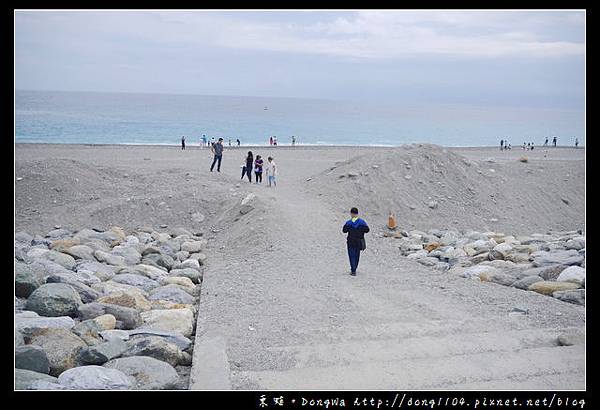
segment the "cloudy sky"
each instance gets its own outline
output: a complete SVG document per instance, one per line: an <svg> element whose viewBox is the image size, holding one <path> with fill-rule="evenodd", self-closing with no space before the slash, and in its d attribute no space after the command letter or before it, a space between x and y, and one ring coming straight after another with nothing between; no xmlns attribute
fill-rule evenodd
<svg viewBox="0 0 600 410"><path fill-rule="evenodd" d="M515 105L583 110L585 95L585 11L464 11L460 10L252 11L155 10L147 11L23 11L15 11L15 88L22 89L170 93L299 97L351 100Z"/></svg>

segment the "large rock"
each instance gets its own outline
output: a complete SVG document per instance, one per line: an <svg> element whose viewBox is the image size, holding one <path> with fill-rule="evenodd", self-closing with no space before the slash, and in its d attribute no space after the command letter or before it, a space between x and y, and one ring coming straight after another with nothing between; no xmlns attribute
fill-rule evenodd
<svg viewBox="0 0 600 410"><path fill-rule="evenodd" d="M72 271L60 272L49 275L51 277L59 277L63 280L56 279L53 283L68 283L72 281L76 281L81 283L87 286L90 286L96 283L101 283L101 280L92 273L84 270L76 271Z"/></svg>
<svg viewBox="0 0 600 410"><path fill-rule="evenodd" d="M69 270L73 270L77 264L75 260L72 256L56 251L52 250L43 254L43 258L44 258L60 265Z"/></svg>
<svg viewBox="0 0 600 410"><path fill-rule="evenodd" d="M524 276L531 276L536 275L542 278L547 281L555 281L563 270L567 267L566 266L560 265L551 265L543 267L526 269L523 273Z"/></svg>
<svg viewBox="0 0 600 410"><path fill-rule="evenodd" d="M165 254L157 254L153 253L145 256L141 259L142 264L154 266L158 268L163 268L168 271L172 268L175 263L174 259L170 256Z"/></svg>
<svg viewBox="0 0 600 410"><path fill-rule="evenodd" d="M482 275L487 278L500 273L498 269L488 265L476 265L465 270L462 274L463 277L471 279L478 278L481 280Z"/></svg>
<svg viewBox="0 0 600 410"><path fill-rule="evenodd" d="M165 277L160 279L159 284L164 286L165 285L174 284L187 288L191 289L193 291L197 288L190 278L186 277L170 276L169 277Z"/></svg>
<svg viewBox="0 0 600 410"><path fill-rule="evenodd" d="M185 277L190 279L193 283L197 284L202 282L203 276L203 272L192 268L184 268L182 269L174 269L170 271L168 275L171 277Z"/></svg>
<svg viewBox="0 0 600 410"><path fill-rule="evenodd" d="M89 346L97 345L102 342L99 332L103 330L99 323L91 319L82 321L73 327L72 332L79 337Z"/></svg>
<svg viewBox="0 0 600 410"><path fill-rule="evenodd" d="M29 370L41 373L48 374L50 370L50 365L46 353L41 347L33 345L25 345L15 347L15 368Z"/></svg>
<svg viewBox="0 0 600 410"><path fill-rule="evenodd" d="M162 268L150 265L141 264L122 270L118 273L123 274L134 274L145 277L153 281L156 281L163 277L168 276L168 271L164 267Z"/></svg>
<svg viewBox="0 0 600 410"><path fill-rule="evenodd" d="M94 254L94 249L86 245L76 245L69 248L62 251L62 252L67 254L71 256L76 260L80 260L80 259L92 261L96 261Z"/></svg>
<svg viewBox="0 0 600 410"><path fill-rule="evenodd" d="M82 319L92 319L105 314L112 314L116 319L116 328L123 329L132 329L140 326L143 322L141 317L138 311L132 308L111 304L94 302L92 303L83 305L79 310L79 314Z"/></svg>
<svg viewBox="0 0 600 410"><path fill-rule="evenodd" d="M554 292L559 291L574 290L579 288L580 286L576 284L568 282L559 282L544 281L540 282L534 283L529 287L529 290L546 295L551 296Z"/></svg>
<svg viewBox="0 0 600 410"><path fill-rule="evenodd" d="M132 378L119 370L93 365L83 366L70 369L62 373L58 378L59 384L73 390L126 390L132 388L134 381Z"/></svg>
<svg viewBox="0 0 600 410"><path fill-rule="evenodd" d="M125 351L122 353L123 357L138 356L149 356L167 363L174 367L178 365L182 360L182 351L178 346L158 336L146 335L131 339L127 342Z"/></svg>
<svg viewBox="0 0 600 410"><path fill-rule="evenodd" d="M143 337L150 335L163 338L168 342L176 345L182 350L186 350L190 348L193 342L188 338L179 333L167 331L151 329L142 327L132 330L128 330L128 336L132 338Z"/></svg>
<svg viewBox="0 0 600 410"><path fill-rule="evenodd" d="M515 277L505 273L499 272L491 274L488 272L483 272L479 275L481 280L482 281L486 281L498 284L505 286L510 286L516 281Z"/></svg>
<svg viewBox="0 0 600 410"><path fill-rule="evenodd" d="M120 356L127 350L126 342L118 338L112 338L114 339L81 349L77 357L77 363L84 365L91 364L100 365Z"/></svg>
<svg viewBox="0 0 600 410"><path fill-rule="evenodd" d="M24 312L14 314L14 320L15 330L25 336L30 335L36 331L41 329L52 328L61 328L69 330L75 325L75 321L70 317L66 316L62 317L40 317L37 313L30 311L24 311Z"/></svg>
<svg viewBox="0 0 600 410"><path fill-rule="evenodd" d="M120 283L110 280L105 282L97 284L92 285L92 288L97 291L102 293L103 295L107 295L111 293L122 291L127 291L136 292L141 294L145 297L147 296L147 292L142 289L135 286L129 285L124 283Z"/></svg>
<svg viewBox="0 0 600 410"><path fill-rule="evenodd" d="M554 291L552 294L553 297L563 301L575 304L581 305L585 305L585 289L577 289L575 290ZM569 283L568 281L564 283Z"/></svg>
<svg viewBox="0 0 600 410"><path fill-rule="evenodd" d="M60 239L58 240L54 240L50 245L50 249L60 252L63 252L73 246L81 244L79 243L81 242L77 239Z"/></svg>
<svg viewBox="0 0 600 410"><path fill-rule="evenodd" d="M197 253L202 251L207 244L207 240L201 239L203 240L185 242L181 245L181 249L182 251L186 251L190 253Z"/></svg>
<svg viewBox="0 0 600 410"><path fill-rule="evenodd" d="M159 309L141 313L145 328L170 331L176 332L188 337L192 335L194 326L194 315L191 309L184 308L182 309Z"/></svg>
<svg viewBox="0 0 600 410"><path fill-rule="evenodd" d="M77 263L76 268L78 272L82 271L89 272L96 276L102 281L106 281L111 279L115 274L115 268L111 266L103 264L97 261L79 260Z"/></svg>
<svg viewBox="0 0 600 410"><path fill-rule="evenodd" d="M134 265L140 262L142 256L134 247L130 246L117 246L110 252L116 256L120 256L124 258L126 265Z"/></svg>
<svg viewBox="0 0 600 410"><path fill-rule="evenodd" d="M514 282L512 285L513 286L520 289L527 290L528 290L531 285L535 283L544 281L545 280L536 275L533 276L527 276Z"/></svg>
<svg viewBox="0 0 600 410"><path fill-rule="evenodd" d="M106 303L132 308L138 311L146 311L151 309L151 304L142 294L138 292L124 291L116 292L101 297L96 300L100 303Z"/></svg>
<svg viewBox="0 0 600 410"><path fill-rule="evenodd" d="M195 301L197 299L185 290L174 284L170 284L157 288L150 292L149 300L165 300L170 301L175 303L188 304L193 304Z"/></svg>
<svg viewBox="0 0 600 410"><path fill-rule="evenodd" d="M126 266L125 258L121 256L111 254L107 252L96 250L94 253L94 255L98 261L111 265L116 266Z"/></svg>
<svg viewBox="0 0 600 410"><path fill-rule="evenodd" d="M19 242L29 245L30 245L33 240L33 236L24 231L20 231L20 232L15 233L14 239Z"/></svg>
<svg viewBox="0 0 600 410"><path fill-rule="evenodd" d="M134 356L122 358L114 359L104 364L102 367L116 369L135 379L134 389L143 390L158 390L171 389L175 388L179 380L179 377L175 369L167 363L147 356Z"/></svg>
<svg viewBox="0 0 600 410"><path fill-rule="evenodd" d="M14 390L30 390L36 388L31 386L35 384L34 383L39 381L43 381L51 383L57 383L58 381L57 377L50 376L46 374L24 369L15 368L14 372L15 376L15 381Z"/></svg>
<svg viewBox="0 0 600 410"><path fill-rule="evenodd" d="M578 266L570 266L561 272L559 276L557 277L556 281L561 282L572 282L581 285L583 284L586 276L586 270Z"/></svg>
<svg viewBox="0 0 600 410"><path fill-rule="evenodd" d="M240 213L244 215L248 213L254 209L254 204L256 196L254 193L250 193L241 201L240 208Z"/></svg>
<svg viewBox="0 0 600 410"><path fill-rule="evenodd" d="M33 311L43 316L57 317L58 316L70 316L75 317L79 308L82 304L81 296L69 285L61 283L50 283L41 286L34 291L27 300L26 309Z"/></svg>
<svg viewBox="0 0 600 410"><path fill-rule="evenodd" d="M200 265L199 261L191 258L180 263L178 266L180 269L191 268L200 271Z"/></svg>
<svg viewBox="0 0 600 410"><path fill-rule="evenodd" d="M83 303L88 303L92 302L102 295L98 292L90 287L82 283L72 279L68 276L64 275L53 275L47 278L47 283L63 283L68 285L72 287L79 295Z"/></svg>
<svg viewBox="0 0 600 410"><path fill-rule="evenodd" d="M145 291L148 292L155 288L159 287L160 285L157 281L141 275L140 274L124 273L125 274L120 273L111 279L114 282L125 284L141 288ZM168 274L165 272L163 277L167 277Z"/></svg>
<svg viewBox="0 0 600 410"><path fill-rule="evenodd" d="M67 269L60 265L52 261L43 258L39 258L34 260L29 266L33 269L41 274L42 272L45 277L55 274L67 273L68 274L73 272Z"/></svg>
<svg viewBox="0 0 600 410"><path fill-rule="evenodd" d="M30 296L34 291L45 283L45 276L44 271L35 270L30 266L21 262L15 262L15 296L26 298Z"/></svg>
<svg viewBox="0 0 600 410"><path fill-rule="evenodd" d="M566 242L566 249L571 249L578 250L578 251L585 248L585 238L583 237L578 237L571 239Z"/></svg>
<svg viewBox="0 0 600 410"><path fill-rule="evenodd" d="M100 332L100 335L104 341L108 341L112 340L117 339L124 341L130 340L129 339L129 334L127 330L122 330L115 329L111 330L108 330Z"/></svg>
<svg viewBox="0 0 600 410"><path fill-rule="evenodd" d="M541 267L551 265L579 265L584 261L584 257L575 250L565 250L563 251L557 251L553 252L539 251L535 252L531 255L533 258L533 264L538 267Z"/></svg>
<svg viewBox="0 0 600 410"><path fill-rule="evenodd" d="M33 333L30 339L30 344L41 347L46 354L49 362L51 375L56 376L68 369L76 366L76 357L81 349L87 347L86 343L80 338L68 330L60 328L49 328L47 329L41 329Z"/></svg>

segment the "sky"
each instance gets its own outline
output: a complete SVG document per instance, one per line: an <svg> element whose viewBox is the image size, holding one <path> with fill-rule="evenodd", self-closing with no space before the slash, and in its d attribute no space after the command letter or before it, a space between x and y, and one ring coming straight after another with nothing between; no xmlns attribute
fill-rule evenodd
<svg viewBox="0 0 600 410"><path fill-rule="evenodd" d="M585 100L585 10L540 11L478 10L351 10L346 11L300 10L292 11L234 10L15 10L15 89L260 96L415 103L508 105L583 111Z"/></svg>

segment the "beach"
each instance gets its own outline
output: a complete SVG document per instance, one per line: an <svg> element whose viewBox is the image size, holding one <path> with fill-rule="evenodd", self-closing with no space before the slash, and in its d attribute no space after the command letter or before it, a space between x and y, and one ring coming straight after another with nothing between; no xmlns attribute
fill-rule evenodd
<svg viewBox="0 0 600 410"><path fill-rule="evenodd" d="M585 389L585 342L562 346L555 341L561 335L580 335L585 332L585 306L486 280L467 280L448 259L443 270L403 254L404 241L423 238L434 229L468 236L468 230L507 243L514 239L515 249L533 235L544 237L543 244L563 243L585 234L585 149L569 147L501 150L497 147L443 147L427 144L410 144L397 147L287 146L257 146L225 147L221 172L208 172L213 158L208 148L189 143L184 151L179 146L15 144L15 231L42 236L54 229L106 231L117 225L128 234L146 226L161 234L180 227L205 239L207 259L198 307L189 389L448 389L562 389ZM340 229L354 205L371 227L356 279L349 276L345 239ZM278 167L276 188L240 179L241 167L249 150L265 159L272 155ZM391 238L386 225L390 211L396 216L400 235ZM519 262L523 270L533 268L536 258ZM515 309L527 309L527 316L508 315ZM495 268L509 267L508 258L504 258Z"/></svg>

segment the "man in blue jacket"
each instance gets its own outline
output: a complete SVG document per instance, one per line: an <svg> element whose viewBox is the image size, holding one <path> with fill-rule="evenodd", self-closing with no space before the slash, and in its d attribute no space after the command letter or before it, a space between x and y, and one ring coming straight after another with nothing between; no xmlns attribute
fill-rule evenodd
<svg viewBox="0 0 600 410"><path fill-rule="evenodd" d="M360 252L366 248L364 238L364 234L369 232L369 228L366 222L362 219L358 217L358 209L354 207L350 210L351 215L351 219L346 222L342 228L343 233L348 233L347 240L347 246L351 269L350 275L356 276L356 273L360 256Z"/></svg>

